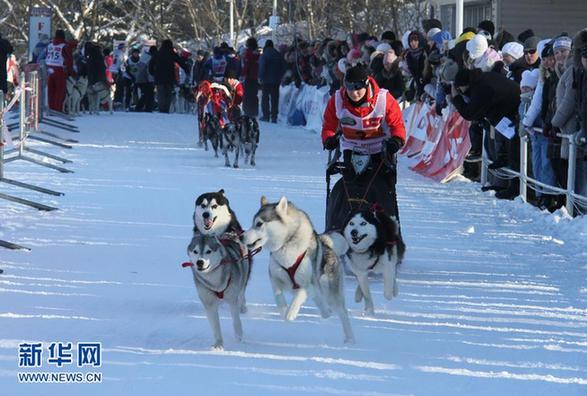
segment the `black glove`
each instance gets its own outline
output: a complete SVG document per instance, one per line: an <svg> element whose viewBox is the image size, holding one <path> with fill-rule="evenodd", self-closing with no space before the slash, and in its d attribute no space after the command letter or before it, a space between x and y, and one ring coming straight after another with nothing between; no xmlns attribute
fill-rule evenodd
<svg viewBox="0 0 587 396"><path fill-rule="evenodd" d="M385 149L387 154L389 155L393 155L398 152L402 145L401 143L403 143L396 137L386 140L385 145Z"/></svg>
<svg viewBox="0 0 587 396"><path fill-rule="evenodd" d="M339 141L337 136L331 136L324 141L323 146L325 150L333 150L337 148L339 144Z"/></svg>

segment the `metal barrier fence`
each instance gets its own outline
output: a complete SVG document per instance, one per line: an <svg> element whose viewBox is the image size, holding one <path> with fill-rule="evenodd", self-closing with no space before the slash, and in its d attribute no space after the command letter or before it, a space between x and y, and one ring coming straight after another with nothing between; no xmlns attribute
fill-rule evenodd
<svg viewBox="0 0 587 396"><path fill-rule="evenodd" d="M73 162L67 159L35 149L26 146L28 140L36 140L51 145L70 149L72 146L45 138L37 135L42 134L65 140L56 135L40 130L39 125L43 120L40 102L42 90L37 69L21 74L21 84L15 92L15 98L5 107L3 91L0 91L0 141L0 183L8 184L46 194L57 196L65 195L63 193L5 177L4 172L5 164L17 160L22 160L53 169L65 173L73 173L70 170L28 155L29 153L42 158L67 163ZM38 209L44 211L50 211L57 210L57 208L26 199L7 194L0 193L0 199L6 200ZM6 116L18 99L19 106L18 122L14 124L7 123ZM31 250L25 247L9 242L0 240L0 247L11 249L18 249ZM5 151L4 138L9 142L16 141L15 148ZM19 134L14 137L10 136L10 130L18 128ZM15 154L14 156L6 157L10 154Z"/></svg>
<svg viewBox="0 0 587 396"><path fill-rule="evenodd" d="M520 172L505 167L494 173L499 179L501 174L501 178L519 178L519 195L527 203L527 189L531 188L535 190L539 190L542 194L555 195L566 195L566 209L571 216L574 216L577 203L580 203L583 208L587 208L587 196L580 195L575 192L577 157L577 147L587 143L586 139L578 132L573 134L559 134L556 136L568 141L569 147L569 151L567 177L567 188L565 189L558 186L549 185L536 180L536 174L533 178L528 175L528 144L529 138L526 133L520 133ZM488 165L492 163L488 156L485 145L486 139L486 132L484 129L483 138L483 147L481 173L481 182L482 186L486 186L488 182L488 176L489 172ZM495 128L491 126L491 133L495 136ZM542 133L542 129L534 128L537 133Z"/></svg>

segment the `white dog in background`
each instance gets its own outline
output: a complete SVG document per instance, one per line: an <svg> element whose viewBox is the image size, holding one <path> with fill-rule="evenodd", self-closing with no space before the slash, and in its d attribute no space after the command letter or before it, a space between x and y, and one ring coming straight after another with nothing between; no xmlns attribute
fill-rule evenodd
<svg viewBox="0 0 587 396"><path fill-rule="evenodd" d="M113 114L113 104L110 86L103 82L98 82L89 86L87 90L88 100L89 114L99 114L101 105L107 103L110 114Z"/></svg>
<svg viewBox="0 0 587 396"><path fill-rule="evenodd" d="M82 109L80 107L81 101L86 94L88 86L88 78L83 76L79 77L77 81L70 76L66 81L66 98L64 104L63 112L72 115L78 115Z"/></svg>

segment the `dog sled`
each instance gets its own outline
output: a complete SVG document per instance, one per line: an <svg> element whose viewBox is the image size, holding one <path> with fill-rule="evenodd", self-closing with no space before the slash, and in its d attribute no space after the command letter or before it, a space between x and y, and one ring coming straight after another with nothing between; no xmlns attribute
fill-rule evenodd
<svg viewBox="0 0 587 396"><path fill-rule="evenodd" d="M341 152L339 147L329 152L329 160L326 172L327 195L326 202L326 231L336 230L340 231L344 228L345 222L351 214L364 209L370 209L383 212L389 216L394 216L399 223L399 213L395 188L397 177L397 154L388 154L383 143L383 152L375 154L364 154L347 150ZM331 178L336 175L341 175L331 190Z"/></svg>

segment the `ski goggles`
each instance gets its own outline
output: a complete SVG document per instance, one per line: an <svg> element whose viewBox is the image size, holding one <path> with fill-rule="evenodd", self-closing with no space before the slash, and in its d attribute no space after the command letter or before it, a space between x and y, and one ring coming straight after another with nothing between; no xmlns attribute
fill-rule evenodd
<svg viewBox="0 0 587 396"><path fill-rule="evenodd" d="M346 89L346 90L351 91L363 89L368 87L368 80L364 80L366 81L344 81L344 85Z"/></svg>

